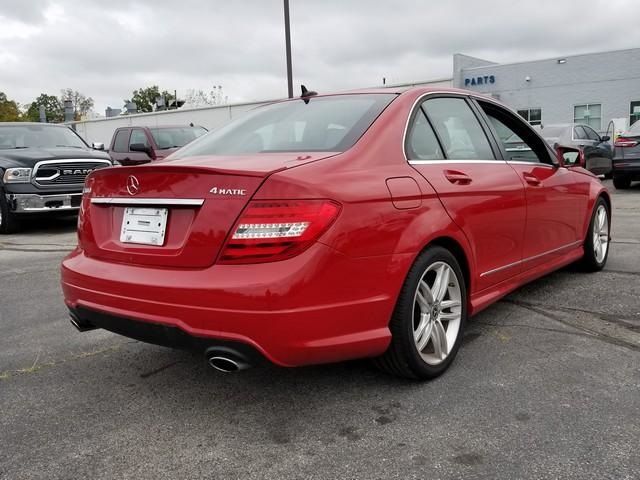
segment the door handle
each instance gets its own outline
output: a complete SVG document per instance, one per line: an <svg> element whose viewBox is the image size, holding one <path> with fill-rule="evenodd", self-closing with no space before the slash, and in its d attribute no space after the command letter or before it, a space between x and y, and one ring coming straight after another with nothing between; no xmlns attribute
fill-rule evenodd
<svg viewBox="0 0 640 480"><path fill-rule="evenodd" d="M472 179L466 174L462 172L451 170L446 170L443 172L445 177L450 183L460 185L467 185L472 183Z"/></svg>
<svg viewBox="0 0 640 480"><path fill-rule="evenodd" d="M539 186L541 185L541 181L534 175L530 173L524 173L523 176L526 182L531 185L535 186Z"/></svg>

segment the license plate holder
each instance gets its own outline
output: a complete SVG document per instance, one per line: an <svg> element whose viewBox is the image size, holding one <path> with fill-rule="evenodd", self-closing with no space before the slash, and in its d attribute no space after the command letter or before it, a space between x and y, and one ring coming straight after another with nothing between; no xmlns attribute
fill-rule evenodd
<svg viewBox="0 0 640 480"><path fill-rule="evenodd" d="M168 215L168 208L148 207L126 207L124 213L122 223L120 239L121 243L129 243L156 246L164 246L166 227Z"/></svg>

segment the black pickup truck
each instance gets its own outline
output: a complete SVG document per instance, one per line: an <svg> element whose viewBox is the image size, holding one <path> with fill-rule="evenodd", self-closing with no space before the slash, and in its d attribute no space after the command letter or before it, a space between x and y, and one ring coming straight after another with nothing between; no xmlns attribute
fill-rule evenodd
<svg viewBox="0 0 640 480"><path fill-rule="evenodd" d="M105 151L99 151L104 147L99 144L89 147L80 136L67 126L50 124L18 122L14 123L0 123L0 234L10 233L16 230L20 220L37 213L46 213L73 212L79 210L85 178L92 170L113 166L109 156Z"/></svg>

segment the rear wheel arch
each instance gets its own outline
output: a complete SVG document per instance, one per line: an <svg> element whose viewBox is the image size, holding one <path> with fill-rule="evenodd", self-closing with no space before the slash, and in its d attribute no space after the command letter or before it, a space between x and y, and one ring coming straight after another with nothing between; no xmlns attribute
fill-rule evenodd
<svg viewBox="0 0 640 480"><path fill-rule="evenodd" d="M465 283L469 297L472 290L471 285L472 271L468 256L464 248L458 241L451 237L446 236L442 236L433 239L418 253L417 257L428 248L432 246L440 246L451 252L458 262L462 270Z"/></svg>

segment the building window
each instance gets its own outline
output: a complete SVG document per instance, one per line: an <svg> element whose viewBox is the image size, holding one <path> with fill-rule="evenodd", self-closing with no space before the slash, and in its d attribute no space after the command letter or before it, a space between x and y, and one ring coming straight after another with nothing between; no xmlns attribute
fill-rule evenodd
<svg viewBox="0 0 640 480"><path fill-rule="evenodd" d="M541 108L532 108L530 109L518 110L518 114L521 116L532 125L541 125L542 121L542 112Z"/></svg>
<svg viewBox="0 0 640 480"><path fill-rule="evenodd" d="M633 125L636 121L640 119L640 101L634 101L630 103L630 119L629 126Z"/></svg>
<svg viewBox="0 0 640 480"><path fill-rule="evenodd" d="M601 130L601 116L602 108L601 104L583 104L574 106L574 123L580 123L588 125L598 132Z"/></svg>

